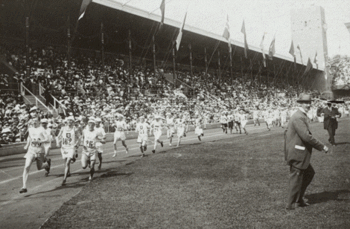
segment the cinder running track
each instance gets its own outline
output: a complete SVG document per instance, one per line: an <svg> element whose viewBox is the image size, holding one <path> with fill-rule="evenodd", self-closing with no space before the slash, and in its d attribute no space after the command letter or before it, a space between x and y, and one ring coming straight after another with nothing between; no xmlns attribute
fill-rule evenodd
<svg viewBox="0 0 350 229"><path fill-rule="evenodd" d="M52 161L51 174L47 177L44 176L44 170L37 171L35 162L32 166L27 185L28 192L20 195L19 191L22 186L22 177L24 162L23 154L0 157L0 216L1 228L38 228L65 202L81 191L81 188L88 183L89 169L84 170L81 168L80 155L75 163L71 167L72 176L68 178L66 186L61 186L63 175L64 166L59 149L53 149L50 154ZM113 146L111 141L104 145L103 163L102 168L99 172L95 166L96 171L94 179L96 179L110 169L114 169L118 167L127 165L136 160L140 160L140 153L136 139L126 140L129 150L129 154L126 154L123 146L118 141L118 153L117 157L113 158ZM234 134L224 134L221 129L211 129L209 130L204 130L205 135L201 140L204 142L230 138L245 138L244 134L236 134L234 129ZM249 134L260 134L263 136L278 132L283 133L283 129L277 127L272 129L272 131L267 131L265 124L255 127L250 124L247 128ZM190 144L200 143L194 132L190 132L183 138L181 147L185 147ZM164 148L158 145L156 153L169 150L175 147L176 143L176 135L173 141L173 146L169 147L169 142L164 135L160 138L164 141ZM150 137L146 154L152 157L153 142L153 138Z"/></svg>

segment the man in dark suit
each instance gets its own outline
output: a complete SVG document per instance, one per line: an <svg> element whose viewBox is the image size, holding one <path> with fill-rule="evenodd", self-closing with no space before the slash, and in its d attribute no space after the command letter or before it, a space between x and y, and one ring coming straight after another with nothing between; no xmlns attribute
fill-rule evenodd
<svg viewBox="0 0 350 229"><path fill-rule="evenodd" d="M292 210L296 207L303 207L308 205L303 199L306 189L311 182L315 173L315 172L310 163L312 149L314 148L318 150L328 152L328 147L313 137L310 131L307 113L310 109L311 105L311 95L305 94L301 94L297 101L300 105L299 109L291 116L285 135L285 159L290 167L290 175L288 193L288 198L286 208L288 210Z"/></svg>
<svg viewBox="0 0 350 229"><path fill-rule="evenodd" d="M328 101L327 103L327 107L323 109L322 114L323 112L324 118L324 129L326 129L328 131L329 135L329 142L334 146L335 146L335 142L334 135L335 137L335 132L338 126L338 123L337 118L340 118L341 116L341 115L337 108L333 106L332 105L332 101Z"/></svg>

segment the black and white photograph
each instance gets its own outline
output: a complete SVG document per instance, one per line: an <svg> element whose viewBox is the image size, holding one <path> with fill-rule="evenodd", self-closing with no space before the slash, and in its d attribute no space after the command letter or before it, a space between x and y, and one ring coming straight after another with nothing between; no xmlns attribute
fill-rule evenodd
<svg viewBox="0 0 350 229"><path fill-rule="evenodd" d="M47 0L1 0L0 8L0 229L116 228L205 229L272 229L350 229L350 1L346 0Z"/></svg>

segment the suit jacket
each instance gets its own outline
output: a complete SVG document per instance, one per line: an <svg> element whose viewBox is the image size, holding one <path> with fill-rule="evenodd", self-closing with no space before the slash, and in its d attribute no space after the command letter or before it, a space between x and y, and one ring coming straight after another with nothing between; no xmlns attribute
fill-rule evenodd
<svg viewBox="0 0 350 229"><path fill-rule="evenodd" d="M324 129L328 129L330 125L331 126L335 129L339 128L338 127L338 122L335 117L335 115L337 115L341 116L341 115L337 108L333 108L333 107L330 109L327 107L323 109L324 119Z"/></svg>
<svg viewBox="0 0 350 229"><path fill-rule="evenodd" d="M287 129L285 132L285 159L288 164L299 169L305 169L309 166L311 157L312 149L315 148L318 150L322 150L325 146L323 144L313 137L309 129L308 120L307 115L300 110L296 111L290 119Z"/></svg>

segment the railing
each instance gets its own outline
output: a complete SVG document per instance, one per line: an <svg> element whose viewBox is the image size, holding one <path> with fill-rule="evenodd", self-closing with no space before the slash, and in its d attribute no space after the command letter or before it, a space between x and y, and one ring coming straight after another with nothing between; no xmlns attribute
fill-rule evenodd
<svg viewBox="0 0 350 229"><path fill-rule="evenodd" d="M29 100L25 97L25 93L27 92L31 95L32 95L35 100L35 106L36 104L37 108L39 103L45 108L49 111L49 108L40 100L28 89L22 84L24 83L21 83L20 88L21 94L23 97L23 98L27 99L27 100L30 104L32 102Z"/></svg>
<svg viewBox="0 0 350 229"><path fill-rule="evenodd" d="M65 115L66 115L66 110L65 112L66 107L58 100L57 99L57 98L52 95L50 95L53 99L54 101L52 105L53 109L58 113L59 113L60 109L62 110ZM44 99L46 99L41 95L44 93L45 89L41 84L40 82L39 85L39 96Z"/></svg>
<svg viewBox="0 0 350 229"><path fill-rule="evenodd" d="M66 107L59 101L53 96L51 94L52 99L53 97L54 102L53 106L54 108L57 112L58 113L59 113L59 109L61 109L63 112L65 116L66 114L66 110L65 112Z"/></svg>

